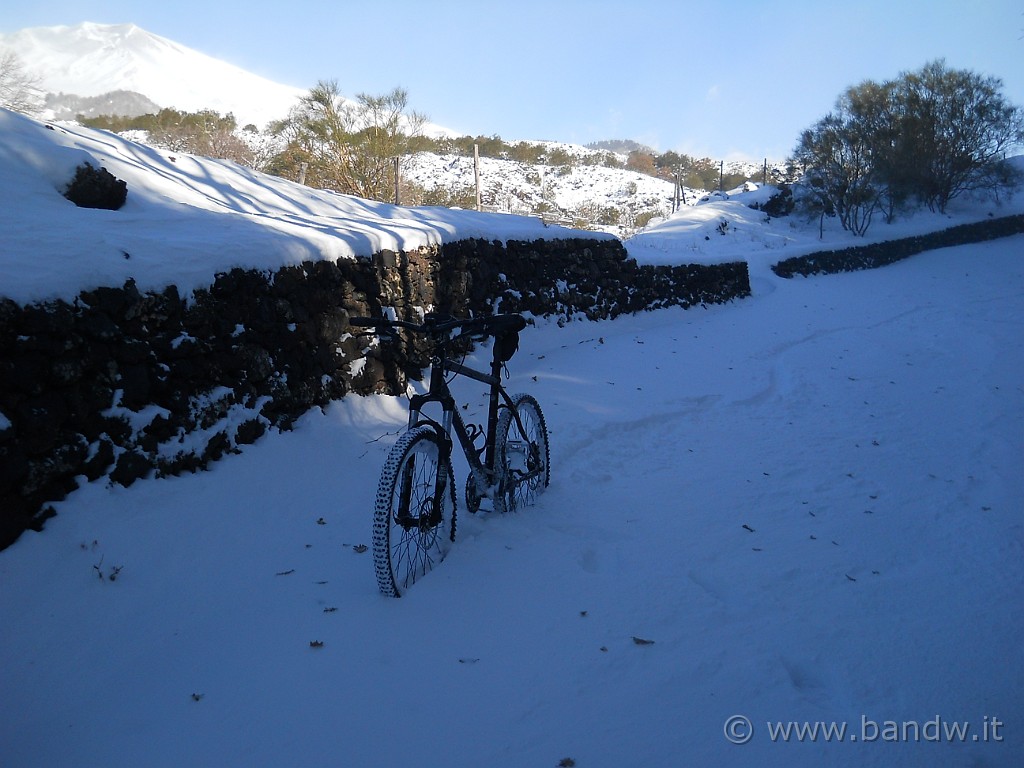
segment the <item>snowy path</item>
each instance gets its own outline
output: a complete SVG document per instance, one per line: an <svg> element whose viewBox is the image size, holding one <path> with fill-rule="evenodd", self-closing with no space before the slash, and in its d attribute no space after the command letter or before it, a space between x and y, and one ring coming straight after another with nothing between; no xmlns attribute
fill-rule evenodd
<svg viewBox="0 0 1024 768"><path fill-rule="evenodd" d="M758 272L754 298L725 307L663 311L612 321L524 331L511 389L532 391L545 409L551 431L553 483L537 507L507 518L462 515L451 558L399 601L377 595L370 556L352 548L369 542L370 511L379 467L405 416L393 398L352 399L303 418L293 433L272 436L203 474L114 489L92 484L70 497L42 535L28 535L0 556L0 686L6 702L0 724L0 764L7 766L554 766L571 757L577 766L1016 766L1022 753L1024 592L1024 265L1020 239L929 253L875 272L786 281ZM927 720L970 721L968 744L862 742L865 722ZM772 743L768 721L848 722L847 743ZM722 726L731 715L749 716L755 733L745 746L727 742ZM98 579L95 567L124 567L114 582ZM472 383L463 395L473 410L482 400Z"/></svg>

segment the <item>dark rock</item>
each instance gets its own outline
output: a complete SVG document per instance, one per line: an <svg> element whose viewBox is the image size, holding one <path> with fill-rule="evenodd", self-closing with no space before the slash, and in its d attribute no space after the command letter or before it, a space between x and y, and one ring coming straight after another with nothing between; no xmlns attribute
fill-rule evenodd
<svg viewBox="0 0 1024 768"><path fill-rule="evenodd" d="M260 421L256 419L249 419L238 425L236 432L235 439L236 444L243 445L252 444L265 433L266 429L265 425Z"/></svg>
<svg viewBox="0 0 1024 768"><path fill-rule="evenodd" d="M203 453L203 457L204 461L214 461L218 460L226 453L232 449L232 445L226 433L221 431L211 437L206 446Z"/></svg>
<svg viewBox="0 0 1024 768"><path fill-rule="evenodd" d="M127 451L118 458L114 470L108 475L111 481L127 487L133 484L137 480L145 477L153 470L153 465L147 456L135 451Z"/></svg>
<svg viewBox="0 0 1024 768"><path fill-rule="evenodd" d="M29 461L27 471L22 481L20 491L23 495L32 496L44 493L46 489L56 487L66 491L76 486L71 480L87 456L87 448L83 439L78 435L76 440L60 445L46 456ZM51 494L43 494L50 498L56 498Z"/></svg>
<svg viewBox="0 0 1024 768"><path fill-rule="evenodd" d="M268 351L262 347L254 344L248 344L241 347L238 354L241 366L245 371L249 381L257 383L265 381L274 371L274 360Z"/></svg>
<svg viewBox="0 0 1024 768"><path fill-rule="evenodd" d="M9 444L0 444L0 496L19 488L29 469L29 460L25 453L15 445Z"/></svg>
<svg viewBox="0 0 1024 768"><path fill-rule="evenodd" d="M77 167L74 177L63 193L65 197L76 205L83 208L117 210L124 205L127 195L127 183L117 179L104 168L96 169L87 162Z"/></svg>
<svg viewBox="0 0 1024 768"><path fill-rule="evenodd" d="M100 310L89 310L82 314L79 327L82 334L101 342L108 342L119 338L122 334L121 329L108 314Z"/></svg>
<svg viewBox="0 0 1024 768"><path fill-rule="evenodd" d="M63 397L57 391L48 391L23 403L14 416L21 442L29 455L41 455L57 447L64 423L69 415L68 407Z"/></svg>
<svg viewBox="0 0 1024 768"><path fill-rule="evenodd" d="M109 439L100 439L92 455L82 465L82 472L90 482L96 480L104 475L109 467L113 465L115 456L113 444Z"/></svg>
<svg viewBox="0 0 1024 768"><path fill-rule="evenodd" d="M127 365L122 368L119 384L122 391L122 404L133 410L139 410L150 402L149 398L150 388L150 370L148 366L140 363Z"/></svg>

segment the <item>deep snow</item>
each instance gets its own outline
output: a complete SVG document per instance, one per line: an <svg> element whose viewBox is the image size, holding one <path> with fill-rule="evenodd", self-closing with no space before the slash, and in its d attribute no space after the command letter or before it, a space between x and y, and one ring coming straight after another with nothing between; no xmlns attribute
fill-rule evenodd
<svg viewBox="0 0 1024 768"><path fill-rule="evenodd" d="M19 204L0 206L0 230L5 250L0 258L0 293L23 303L56 298L72 299L84 286L119 285L131 277L143 291L177 283L184 294L210 283L214 274L238 266L269 270L311 259L341 259L368 256L382 249L409 250L447 240L474 237L530 239L579 236L579 232L545 225L538 218L453 210L438 207L404 208L306 187L229 162L151 148L113 134L69 124L44 124L0 108L0 196ZM73 178L75 167L85 162L128 182L128 200L117 212L79 209L59 194Z"/></svg>
<svg viewBox="0 0 1024 768"><path fill-rule="evenodd" d="M927 253L880 270L812 279L780 280L767 267L778 259L817 247L817 223L737 218L723 236L705 207L691 209L629 246L632 254L668 261L749 256L754 296L723 307L663 310L608 322L538 323L524 332L509 387L538 397L551 429L552 485L537 506L507 517L462 514L452 555L399 601L378 594L367 545L377 473L405 417L400 397L350 398L304 416L291 433L274 433L201 474L118 487L89 483L57 506L59 515L0 554L1 764L5 766L554 766L568 758L578 766L1015 766L1022 752L1024 591L1024 384L1024 237ZM132 262L139 283L182 270L189 285L228 262L250 254L260 268L328 247L318 230L346 231L327 210L334 200L363 237L376 227L412 239L431 227L520 226L519 218L362 205L377 218L358 219L348 200L225 175L234 167L191 158L169 164L136 147L136 208L115 213L78 211L54 193L53 169L69 167L61 146L82 147L78 128L15 151L9 122L0 125L0 180L17 168L30 193L16 196L5 186L0 236L0 293L36 296L59 245L97 235L60 268L76 271L59 286L125 277L102 260ZM965 743L894 743L882 737L885 721L934 721L971 723ZM848 723L844 742L775 743L767 724L778 721ZM736 714L753 722L751 742L732 745L722 728ZM485 407L479 384L457 390L476 419ZM936 226L922 216L872 236ZM982 207L948 223L987 214Z"/></svg>

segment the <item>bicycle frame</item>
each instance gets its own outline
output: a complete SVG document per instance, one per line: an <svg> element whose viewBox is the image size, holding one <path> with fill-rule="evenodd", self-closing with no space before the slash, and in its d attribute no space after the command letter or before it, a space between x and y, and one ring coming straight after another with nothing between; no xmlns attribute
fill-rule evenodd
<svg viewBox="0 0 1024 768"><path fill-rule="evenodd" d="M508 407L521 435L525 433L524 425L514 401L501 384L501 370L511 355L504 347L499 353L498 340L508 333L518 333L526 323L520 315L500 315L483 318L467 319L427 315L422 325L400 320L378 320L360 317L349 318L353 326L373 328L393 336L398 329L407 329L430 337L432 346L431 371L427 393L410 397L409 429L425 423L436 432L441 453L430 515L414 515L410 513L408 499L401 499L397 518L409 520L410 528L416 519L421 527L437 525L442 518L441 507L448 482L447 471L453 448L451 433L453 429L469 464L472 482L467 485L467 502L475 512L475 502L484 497L492 497L500 480L497 474L498 448L495 444L500 407ZM446 378L449 373L464 376L488 385L490 389L486 430L471 434L457 408ZM487 337L495 337L495 345L489 373L470 368L450 358L449 349L454 340L461 338ZM535 469L517 473L517 480L529 479L544 470L544 465L531 453ZM423 414L424 406L435 402L441 405L442 415L440 423ZM483 434L485 448L476 448L475 440ZM468 497L471 488L474 499ZM453 336L455 329L461 332Z"/></svg>
<svg viewBox="0 0 1024 768"><path fill-rule="evenodd" d="M468 462L477 494L482 497L488 495L494 484L495 436L499 408L502 400L515 412L510 398L501 383L500 377L503 364L500 360L492 360L490 374L481 372L449 359L444 348L432 358L428 392L410 397L409 429L424 421L433 424L440 435L444 435L445 456L441 456L441 468L446 467L453 448L451 433L453 429ZM483 433L485 440L483 449L478 449L457 407L448 385L446 375L451 372L486 384L490 387L486 428ZM423 415L423 406L433 402L440 403L443 415L440 423ZM443 487L439 489L434 499L443 499Z"/></svg>

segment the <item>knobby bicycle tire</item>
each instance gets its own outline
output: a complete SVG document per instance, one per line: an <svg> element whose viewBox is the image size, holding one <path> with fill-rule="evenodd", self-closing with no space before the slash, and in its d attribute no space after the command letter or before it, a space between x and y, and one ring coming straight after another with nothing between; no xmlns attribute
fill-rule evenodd
<svg viewBox="0 0 1024 768"><path fill-rule="evenodd" d="M526 434L522 433L511 409L506 407L502 410L498 420L495 436L495 463L497 486L493 500L494 510L499 513L509 512L533 504L537 497L548 486L550 478L550 455L547 426L539 404L531 395L520 393L510 398Z"/></svg>
<svg viewBox="0 0 1024 768"><path fill-rule="evenodd" d="M420 578L442 561L449 551L455 536L456 499L455 486L450 459L446 460L447 481L440 509L435 509L433 502L440 459L443 454L441 439L433 428L421 425L404 433L391 449L381 474L376 497L373 527L373 558L379 588L385 595L399 597ZM429 515L440 510L440 520L435 522Z"/></svg>

